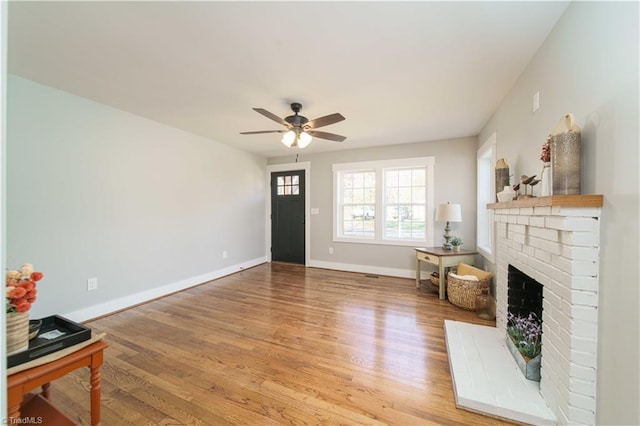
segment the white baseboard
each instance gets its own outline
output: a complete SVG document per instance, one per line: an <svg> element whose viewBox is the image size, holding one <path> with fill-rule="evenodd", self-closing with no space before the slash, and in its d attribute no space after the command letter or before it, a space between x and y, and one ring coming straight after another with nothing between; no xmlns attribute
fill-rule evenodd
<svg viewBox="0 0 640 426"><path fill-rule="evenodd" d="M336 270L352 272L371 274L405 278L411 278L415 279L415 270L411 270L392 268L379 267L367 265L351 264L311 260L308 266L313 267Z"/></svg>
<svg viewBox="0 0 640 426"><path fill-rule="evenodd" d="M266 257L262 257L231 266L225 268L182 280L178 282L151 289L85 308L75 311L62 314L62 316L76 322L81 322L109 314L127 308L192 287L196 286L209 281L217 279L266 262Z"/></svg>

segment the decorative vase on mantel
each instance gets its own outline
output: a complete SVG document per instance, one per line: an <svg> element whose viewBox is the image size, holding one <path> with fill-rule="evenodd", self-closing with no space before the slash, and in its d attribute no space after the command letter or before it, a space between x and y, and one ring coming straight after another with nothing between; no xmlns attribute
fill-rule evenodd
<svg viewBox="0 0 640 426"><path fill-rule="evenodd" d="M29 345L29 317L28 312L18 313L16 312L6 313L6 331L7 351L7 355L11 355L28 349Z"/></svg>
<svg viewBox="0 0 640 426"><path fill-rule="evenodd" d="M551 162L544 162L542 170L541 175L541 189L540 196L549 196L553 194L552 189Z"/></svg>
<svg viewBox="0 0 640 426"><path fill-rule="evenodd" d="M576 195L580 194L581 166L581 132L579 127L575 124L573 114L567 113L561 119L557 127L551 135L551 148L552 182L553 180L552 193L555 195Z"/></svg>
<svg viewBox="0 0 640 426"><path fill-rule="evenodd" d="M540 382L541 378L540 368L541 364L541 354L539 354L535 357L531 359L524 356L518 349L510 336L507 333L506 339L506 343L511 353L519 368L527 380Z"/></svg>
<svg viewBox="0 0 640 426"><path fill-rule="evenodd" d="M502 158L497 161L495 168L495 187L497 192L501 188L505 187L510 186L509 166L506 159ZM497 198L497 201L500 202L500 199Z"/></svg>

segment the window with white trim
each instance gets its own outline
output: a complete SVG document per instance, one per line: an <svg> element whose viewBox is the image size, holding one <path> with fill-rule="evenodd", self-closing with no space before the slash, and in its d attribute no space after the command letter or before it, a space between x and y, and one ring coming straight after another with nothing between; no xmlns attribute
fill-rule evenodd
<svg viewBox="0 0 640 426"><path fill-rule="evenodd" d="M416 158L353 163L334 164L334 240L363 243L403 245L433 245L433 157Z"/></svg>
<svg viewBox="0 0 640 426"><path fill-rule="evenodd" d="M477 248L478 252L491 262L495 262L494 246L494 237L493 210L486 209L487 204L495 202L495 190L494 167L496 160L496 135L494 132L477 152Z"/></svg>

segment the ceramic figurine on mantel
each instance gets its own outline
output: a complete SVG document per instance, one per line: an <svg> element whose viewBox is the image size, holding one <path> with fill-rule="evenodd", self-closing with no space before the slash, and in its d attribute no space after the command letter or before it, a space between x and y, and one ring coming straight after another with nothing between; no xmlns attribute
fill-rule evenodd
<svg viewBox="0 0 640 426"><path fill-rule="evenodd" d="M533 192L533 187L539 183L541 181L535 179L536 175L529 176L523 175L521 177L521 183L524 187L525 194L518 195L518 199L521 199L530 198L534 197ZM527 188L528 186L532 186L531 193L532 194L528 194Z"/></svg>

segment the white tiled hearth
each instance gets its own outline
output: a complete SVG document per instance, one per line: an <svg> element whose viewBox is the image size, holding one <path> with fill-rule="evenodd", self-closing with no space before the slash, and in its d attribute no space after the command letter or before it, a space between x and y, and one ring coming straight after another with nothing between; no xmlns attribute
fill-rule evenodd
<svg viewBox="0 0 640 426"><path fill-rule="evenodd" d="M498 328L446 320L445 330L452 376L457 405L470 410L535 425L552 425L556 423L556 418L540 394L538 383L526 379L518 367L505 343L505 335Z"/></svg>
<svg viewBox="0 0 640 426"><path fill-rule="evenodd" d="M488 205L493 209L497 235L496 260L497 265L496 288L497 318L495 331L497 342L504 339L506 331L508 266L512 265L543 285L543 334L541 376L540 384L533 382L534 391L544 402L559 424L595 424L599 269L599 223L602 201L602 196L555 196L536 199ZM451 367L457 387L460 381L477 381L483 375L488 376L490 372L470 371L474 369L491 369L487 360L468 363L471 342L457 343L452 341L453 330L461 329L453 324L447 324L447 342ZM457 393L456 398L461 407L530 423L548 423L551 418L528 419L520 404L514 403L496 413L496 404L489 408L478 407L478 401L465 404L467 397L461 398ZM483 332L476 326L462 327L471 339L490 341L493 337L480 338ZM500 353L498 348L482 350L496 358ZM504 389L499 395L513 395L519 389ZM513 360L509 359L503 369L517 368ZM464 355L452 353L456 345L463 348ZM466 357L466 367L460 367Z"/></svg>

